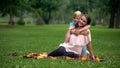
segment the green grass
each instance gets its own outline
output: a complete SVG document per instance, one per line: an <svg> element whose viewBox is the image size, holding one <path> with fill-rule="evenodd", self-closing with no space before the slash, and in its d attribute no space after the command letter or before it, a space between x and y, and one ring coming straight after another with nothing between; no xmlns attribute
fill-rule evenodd
<svg viewBox="0 0 120 68"><path fill-rule="evenodd" d="M105 27L100 26L94 27L91 28L92 40L92 44L95 55L104 57L105 61L101 62L87 61L69 60L65 60L61 59L57 60L47 59L39 59L41 60L33 59L25 59L18 57L20 56L28 53L35 52L50 52L58 47L58 45L64 41L64 36L67 30L68 25L62 25L58 24L60 25L45 25L37 26L33 25L21 26L14 26L14 28L7 28L3 26L0 26L0 68L119 68L120 66L120 29L109 29L104 26ZM17 52L19 56L13 57L9 56L5 56L9 53L14 53L12 52Z"/></svg>

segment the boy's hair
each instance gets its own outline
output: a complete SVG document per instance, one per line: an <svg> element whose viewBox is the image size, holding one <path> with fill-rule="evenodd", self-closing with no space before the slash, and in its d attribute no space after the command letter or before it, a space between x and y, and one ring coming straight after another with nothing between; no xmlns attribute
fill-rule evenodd
<svg viewBox="0 0 120 68"><path fill-rule="evenodd" d="M82 13L79 11L75 11L73 17L74 18L79 15L80 17Z"/></svg>

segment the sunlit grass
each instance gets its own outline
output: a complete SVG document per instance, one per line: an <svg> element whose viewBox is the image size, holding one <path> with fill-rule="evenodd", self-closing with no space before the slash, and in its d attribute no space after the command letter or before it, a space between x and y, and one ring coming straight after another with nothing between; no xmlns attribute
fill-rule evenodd
<svg viewBox="0 0 120 68"><path fill-rule="evenodd" d="M92 40L92 44L95 55L104 57L105 61L101 62L87 61L69 60L62 60L42 59L39 60L35 59L24 59L19 57L19 56L32 52L50 52L58 47L58 45L64 41L64 37L65 33L67 30L68 25L64 25L56 24L52 25L52 24L50 25L40 25L42 26L30 25L20 26L16 25L12 28L2 27L0 27L0 64L0 68L116 68L120 67L120 46L120 30L118 29L108 29L107 27L103 26L91 27ZM13 53L17 51L18 55L17 57L5 56L9 53Z"/></svg>

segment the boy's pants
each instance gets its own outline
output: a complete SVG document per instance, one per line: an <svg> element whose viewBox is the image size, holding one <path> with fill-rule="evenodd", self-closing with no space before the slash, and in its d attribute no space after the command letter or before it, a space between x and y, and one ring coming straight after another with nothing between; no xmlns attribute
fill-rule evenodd
<svg viewBox="0 0 120 68"><path fill-rule="evenodd" d="M84 45L82 49L82 51L81 55L83 56L87 56L87 51L86 53L87 49L87 45Z"/></svg>

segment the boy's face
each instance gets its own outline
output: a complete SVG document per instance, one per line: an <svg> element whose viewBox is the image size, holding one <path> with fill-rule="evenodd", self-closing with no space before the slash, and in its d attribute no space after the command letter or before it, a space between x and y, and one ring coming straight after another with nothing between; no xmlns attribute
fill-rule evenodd
<svg viewBox="0 0 120 68"><path fill-rule="evenodd" d="M78 25L81 27L85 26L87 24L87 20L85 16L82 16L78 21Z"/></svg>
<svg viewBox="0 0 120 68"><path fill-rule="evenodd" d="M78 23L78 22L80 18L79 14L78 16L77 16L72 20L76 23Z"/></svg>

